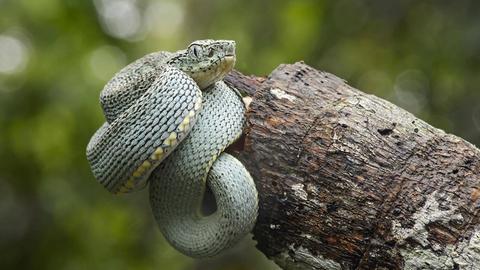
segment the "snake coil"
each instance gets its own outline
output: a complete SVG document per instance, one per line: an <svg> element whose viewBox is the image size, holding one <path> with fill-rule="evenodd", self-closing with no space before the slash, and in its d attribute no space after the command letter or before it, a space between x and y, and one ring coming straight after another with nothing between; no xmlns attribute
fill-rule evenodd
<svg viewBox="0 0 480 270"><path fill-rule="evenodd" d="M87 157L94 175L100 183L113 193L124 193L142 189L149 183L151 208L161 231L169 243L179 251L191 257L211 257L232 246L253 229L258 209L257 192L252 178L243 165L232 156L221 152L241 135L245 120L245 107L239 94L221 80L233 68L235 61L235 42L226 40L199 40L190 44L187 49L175 52L160 52L149 54L126 66L110 80L101 92L100 99L106 121L92 137L87 147ZM214 194L217 209L213 214L205 215L200 210L207 184Z"/></svg>

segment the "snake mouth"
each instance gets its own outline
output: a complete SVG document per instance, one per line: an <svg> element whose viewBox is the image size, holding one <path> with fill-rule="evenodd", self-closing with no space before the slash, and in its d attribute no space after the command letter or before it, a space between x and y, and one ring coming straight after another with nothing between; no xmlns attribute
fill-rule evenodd
<svg viewBox="0 0 480 270"><path fill-rule="evenodd" d="M224 78L224 76L232 70L235 64L236 58L234 54L226 54L222 56L215 59L213 63L208 63L208 66L197 67L193 70L188 70L187 73L198 85L201 89L205 89L210 85Z"/></svg>
<svg viewBox="0 0 480 270"><path fill-rule="evenodd" d="M234 62L236 60L236 56L233 54L227 54L229 55L225 55L223 59L224 59L224 61L230 62Z"/></svg>

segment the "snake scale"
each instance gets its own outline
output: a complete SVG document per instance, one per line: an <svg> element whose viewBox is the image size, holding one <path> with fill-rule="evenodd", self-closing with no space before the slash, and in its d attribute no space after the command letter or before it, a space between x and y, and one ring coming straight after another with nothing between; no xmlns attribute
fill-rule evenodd
<svg viewBox="0 0 480 270"><path fill-rule="evenodd" d="M149 184L151 208L161 231L169 243L179 251L191 257L211 257L232 246L252 230L258 211L257 192L252 178L243 165L231 155L222 152L240 136L245 122L245 106L238 92L225 84L222 80L235 64L235 42L227 40L199 40L190 44L187 49L174 52L158 52L149 54L127 65L108 82L100 94L100 100L106 121L94 134L87 146L87 158L95 178L110 191L117 194L140 190ZM216 211L211 214L203 214L201 207L207 184L216 200Z"/></svg>

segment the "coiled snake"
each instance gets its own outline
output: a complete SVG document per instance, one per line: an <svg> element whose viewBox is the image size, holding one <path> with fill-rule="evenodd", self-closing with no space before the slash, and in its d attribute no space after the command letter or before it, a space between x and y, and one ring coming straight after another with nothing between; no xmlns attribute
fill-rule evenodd
<svg viewBox="0 0 480 270"><path fill-rule="evenodd" d="M141 189L150 183L150 200L153 213L161 231L170 244L183 253L193 257L211 257L236 243L252 229L255 222L258 208L257 193L252 178L242 164L232 156L221 152L241 135L244 124L245 107L239 94L221 80L233 68L235 61L235 42L226 40L200 40L190 44L187 49L175 52L158 52L149 54L126 66L109 81L100 94L100 100L107 121L92 136L87 148L87 157L94 175L100 183L113 193L125 193ZM207 183L214 194L217 208L213 214L204 215L200 209Z"/></svg>

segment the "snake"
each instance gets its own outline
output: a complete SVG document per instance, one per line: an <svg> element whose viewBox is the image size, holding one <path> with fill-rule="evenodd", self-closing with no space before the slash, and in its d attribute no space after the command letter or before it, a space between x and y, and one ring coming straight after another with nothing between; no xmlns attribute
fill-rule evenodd
<svg viewBox="0 0 480 270"><path fill-rule="evenodd" d="M161 232L172 246L185 255L196 258L213 257L235 245L253 229L258 211L258 194L253 179L243 164L233 156L223 151L240 137L246 122L245 115L246 108L238 91L224 83L223 78L233 69L236 59L235 49L236 43L232 40L206 40L193 41L186 49L173 52L161 51L148 54L124 67L108 82L100 93L100 103L106 120L93 135L87 145L86 154L93 175L107 190L115 194L122 194L141 190L148 186L151 210ZM205 213L201 207L208 187L215 198L216 208L213 213Z"/></svg>

